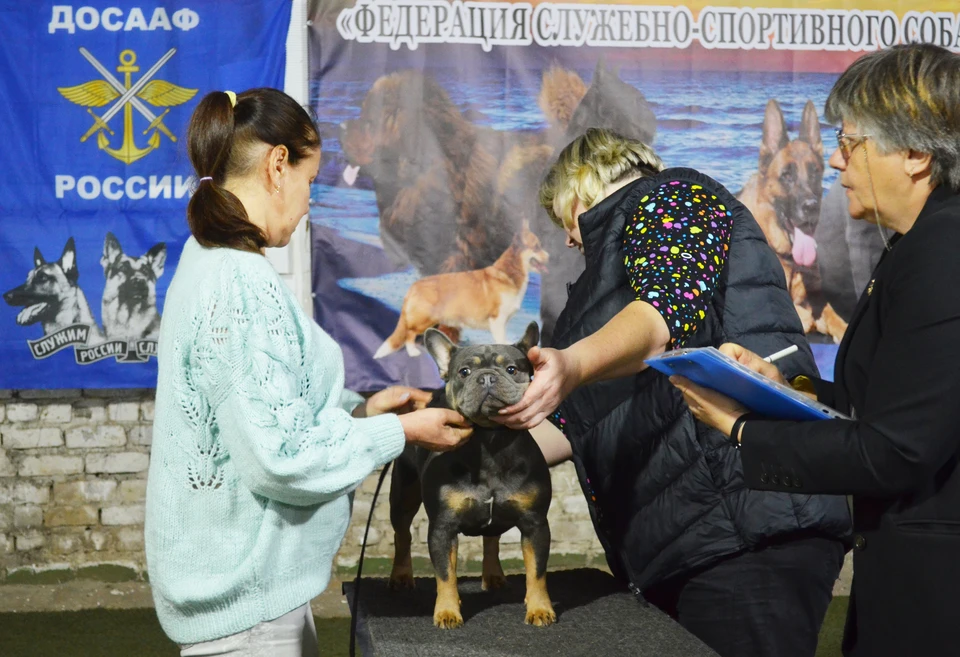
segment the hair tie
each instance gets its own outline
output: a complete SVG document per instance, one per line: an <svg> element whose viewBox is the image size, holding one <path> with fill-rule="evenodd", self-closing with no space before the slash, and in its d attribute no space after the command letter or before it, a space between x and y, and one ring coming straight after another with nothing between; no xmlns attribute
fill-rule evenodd
<svg viewBox="0 0 960 657"><path fill-rule="evenodd" d="M208 180L213 182L213 178L210 176L204 176L206 177L202 177L198 180L198 184Z"/></svg>
<svg viewBox="0 0 960 657"><path fill-rule="evenodd" d="M223 92L227 95L230 101L232 107L235 107L237 102L237 97L235 92L227 90Z"/></svg>

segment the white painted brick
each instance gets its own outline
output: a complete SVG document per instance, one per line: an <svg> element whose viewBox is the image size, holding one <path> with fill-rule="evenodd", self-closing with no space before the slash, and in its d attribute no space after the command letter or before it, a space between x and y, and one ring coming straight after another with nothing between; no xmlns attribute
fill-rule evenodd
<svg viewBox="0 0 960 657"><path fill-rule="evenodd" d="M60 554L67 554L75 552L81 548L82 544L80 536L73 534L59 534L51 537L53 545L52 550Z"/></svg>
<svg viewBox="0 0 960 657"><path fill-rule="evenodd" d="M11 477L16 476L16 469L9 459L6 450L0 449L0 477Z"/></svg>
<svg viewBox="0 0 960 657"><path fill-rule="evenodd" d="M2 534L0 534L0 552L8 554L14 552L15 548L15 544L14 537Z"/></svg>
<svg viewBox="0 0 960 657"><path fill-rule="evenodd" d="M582 495L573 495L562 498L561 502L563 510L566 514L575 515L588 516L589 512L587 503L585 497Z"/></svg>
<svg viewBox="0 0 960 657"><path fill-rule="evenodd" d="M41 507L36 505L19 505L14 508L14 527L21 529L40 527L43 523L43 515Z"/></svg>
<svg viewBox="0 0 960 657"><path fill-rule="evenodd" d="M128 434L130 444L143 445L152 445L152 425L141 425L131 428Z"/></svg>
<svg viewBox="0 0 960 657"><path fill-rule="evenodd" d="M19 476L39 476L63 474L75 474L83 471L83 461L81 457L50 455L47 456L31 457L24 458L20 465Z"/></svg>
<svg viewBox="0 0 960 657"><path fill-rule="evenodd" d="M37 404L27 403L12 403L7 405L6 413L9 421L14 422L24 422L36 420L38 417L38 408Z"/></svg>
<svg viewBox="0 0 960 657"><path fill-rule="evenodd" d="M139 420L140 406L138 402L120 402L116 403L111 403L107 405L108 416L111 421L122 422L134 422Z"/></svg>
<svg viewBox="0 0 960 657"><path fill-rule="evenodd" d="M140 503L145 500L146 488L147 483L145 479L136 479L132 480L124 481L119 484L119 489L115 497L116 501L123 503Z"/></svg>
<svg viewBox="0 0 960 657"><path fill-rule="evenodd" d="M40 414L40 421L44 423L53 424L57 424L70 422L72 418L72 404L52 404L43 408Z"/></svg>
<svg viewBox="0 0 960 657"><path fill-rule="evenodd" d="M50 498L50 486L47 484L35 484L28 482L18 482L11 487L11 497L13 502L27 504L45 504L49 502Z"/></svg>
<svg viewBox="0 0 960 657"><path fill-rule="evenodd" d="M76 421L88 421L93 424L99 424L107 421L107 416L106 405L102 402L88 400L74 405L73 410L73 419Z"/></svg>
<svg viewBox="0 0 960 657"><path fill-rule="evenodd" d="M513 527L502 535L500 540L501 544L513 544L520 543L521 539L520 531L517 527Z"/></svg>
<svg viewBox="0 0 960 657"><path fill-rule="evenodd" d="M4 422L6 416L5 405L6 404L0 404L0 423Z"/></svg>
<svg viewBox="0 0 960 657"><path fill-rule="evenodd" d="M38 532L30 532L24 534L16 535L15 538L17 551L26 551L42 547L45 543L45 536Z"/></svg>
<svg viewBox="0 0 960 657"><path fill-rule="evenodd" d="M153 401L144 401L140 403L140 407L141 419L148 422L152 422L154 420L155 402Z"/></svg>
<svg viewBox="0 0 960 657"><path fill-rule="evenodd" d="M88 502L104 502L114 493L118 485L116 481L110 480L88 480L90 481L62 482L55 483L53 488L55 501L59 504L80 504Z"/></svg>
<svg viewBox="0 0 960 657"><path fill-rule="evenodd" d="M143 453L129 452L110 454L94 454L86 457L86 471L90 473L126 473L141 472L147 470L149 463L149 456Z"/></svg>
<svg viewBox="0 0 960 657"><path fill-rule="evenodd" d="M41 447L55 447L63 445L63 437L60 428L43 427L45 428L19 429L10 428L2 430L2 442L4 447L8 449L29 449Z"/></svg>
<svg viewBox="0 0 960 657"><path fill-rule="evenodd" d="M101 523L104 525L142 525L144 521L145 508L144 505L130 505L126 506L104 507L101 511Z"/></svg>
<svg viewBox="0 0 960 657"><path fill-rule="evenodd" d="M71 448L119 447L126 444L126 433L123 427L115 425L101 425L96 427L90 426L79 427L71 429L66 432L66 447Z"/></svg>
<svg viewBox="0 0 960 657"><path fill-rule="evenodd" d="M84 535L86 543L96 551L102 551L107 548L109 541L109 537L107 533L97 530L86 531Z"/></svg>
<svg viewBox="0 0 960 657"><path fill-rule="evenodd" d="M128 528L124 527L117 532L117 548L124 551L140 551L144 549L144 539L143 530L138 528Z"/></svg>
<svg viewBox="0 0 960 657"><path fill-rule="evenodd" d="M12 507L8 506L4 507L0 507L0 532L6 532L12 525Z"/></svg>

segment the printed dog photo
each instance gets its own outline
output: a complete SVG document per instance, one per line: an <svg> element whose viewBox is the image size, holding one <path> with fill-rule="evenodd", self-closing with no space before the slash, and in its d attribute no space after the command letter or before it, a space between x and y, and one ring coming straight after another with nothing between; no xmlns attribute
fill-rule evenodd
<svg viewBox="0 0 960 657"><path fill-rule="evenodd" d="M786 123L778 101L771 99L767 104L764 117L758 171L749 178L737 197L752 211L768 242L777 254L784 269L787 285L806 333L817 332L829 336L838 344L848 324L823 297L818 258L818 245L814 236L819 221L823 194L824 150L818 117L812 101L805 103L797 139L790 140Z"/></svg>
<svg viewBox="0 0 960 657"><path fill-rule="evenodd" d="M145 255L135 258L124 253L119 242L112 233L107 233L100 262L103 267L106 283L102 299L102 319L107 339L132 341L158 338L161 316L157 309L156 289L158 279L162 276L166 259L166 244L159 243L150 248Z"/></svg>
<svg viewBox="0 0 960 657"><path fill-rule="evenodd" d="M530 381L533 369L525 354L540 341L537 323L531 323L518 343L458 347L439 331L431 328L425 333L425 346L435 360L445 387L436 392L429 406L455 409L476 426L472 438L457 450L439 453L408 445L394 463L390 492L390 516L395 535L395 556L389 583L394 590L414 587L411 551L411 524L422 503L428 516L428 552L436 575L437 591L433 620L436 627L448 629L463 625L456 573L459 535L483 536L482 589L487 591L504 587L506 580L499 559L499 537L514 526L519 528L527 584L525 623L538 626L552 625L557 619L546 586L546 570L550 546L550 531L547 515L552 496L550 473L540 449L528 431L511 430L488 419L500 409L520 400Z"/></svg>
<svg viewBox="0 0 960 657"><path fill-rule="evenodd" d="M78 284L79 275L74 238L70 236L58 261L47 262L37 247L34 251L34 268L29 272L23 284L4 293L3 298L10 306L23 306L16 319L18 325L25 327L39 322L45 335L50 335L68 327L80 324L91 327L86 344L92 345L103 341L103 334L92 314L90 306L83 291Z"/></svg>

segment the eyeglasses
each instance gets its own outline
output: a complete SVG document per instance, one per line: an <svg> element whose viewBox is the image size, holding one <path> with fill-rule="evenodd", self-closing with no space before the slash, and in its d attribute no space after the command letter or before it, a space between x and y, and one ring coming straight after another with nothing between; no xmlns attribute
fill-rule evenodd
<svg viewBox="0 0 960 657"><path fill-rule="evenodd" d="M847 134L843 132L841 128L835 129L838 147L845 161L849 161L852 153L856 147L872 136L867 134Z"/></svg>

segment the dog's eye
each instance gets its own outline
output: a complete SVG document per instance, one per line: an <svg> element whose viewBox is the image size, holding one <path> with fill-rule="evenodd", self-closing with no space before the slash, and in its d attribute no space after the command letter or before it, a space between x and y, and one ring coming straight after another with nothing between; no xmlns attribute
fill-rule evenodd
<svg viewBox="0 0 960 657"><path fill-rule="evenodd" d="M516 366L511 365L506 368L507 373L511 375L512 375L516 374L517 370Z"/></svg>
<svg viewBox="0 0 960 657"><path fill-rule="evenodd" d="M465 377L469 376L471 372L470 368L466 367L462 367L458 372L458 373L461 377Z"/></svg>

